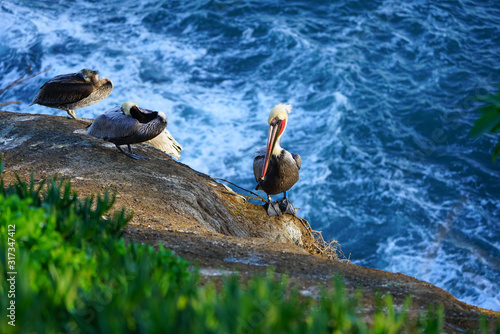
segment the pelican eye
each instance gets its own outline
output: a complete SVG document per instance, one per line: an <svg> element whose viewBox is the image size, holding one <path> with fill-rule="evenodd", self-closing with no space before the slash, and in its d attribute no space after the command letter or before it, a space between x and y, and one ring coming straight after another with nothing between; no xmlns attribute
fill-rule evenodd
<svg viewBox="0 0 500 334"><path fill-rule="evenodd" d="M280 120L275 117L273 118L272 119L270 123L271 126L274 126L280 123Z"/></svg>

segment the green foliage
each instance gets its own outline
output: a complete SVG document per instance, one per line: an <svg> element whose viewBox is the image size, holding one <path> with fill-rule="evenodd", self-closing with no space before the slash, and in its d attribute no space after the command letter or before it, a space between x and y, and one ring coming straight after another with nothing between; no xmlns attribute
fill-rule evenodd
<svg viewBox="0 0 500 334"><path fill-rule="evenodd" d="M444 312L442 305L433 306L435 305L429 305L427 309L427 315L419 319L419 324L424 328L426 328L426 333L433 334L438 334L442 333L443 324Z"/></svg>
<svg viewBox="0 0 500 334"><path fill-rule="evenodd" d="M500 334L500 317L496 318L496 322L494 324L488 321L488 320L484 315L480 315L480 333L483 334Z"/></svg>
<svg viewBox="0 0 500 334"><path fill-rule="evenodd" d="M120 230L130 218L123 210L109 214L115 198L106 193L102 196L79 199L65 180L42 181L38 186L32 178L27 184L18 179L16 184L5 188L0 176L0 271L2 278L0 285L0 309L5 310L12 298L5 298L10 291L6 280L14 269L17 273L15 281L16 326L12 327L3 319L0 323L0 333L152 333L156 332L169 333L384 333L415 332L440 333L443 327L443 308L432 309L420 319L410 320L407 313L410 303L408 298L401 309L397 310L390 296L380 297L371 322L366 320L361 291L350 297L341 278L334 279L332 289L322 291L318 299L301 296L298 289L292 288L287 276L279 276L270 271L265 275L252 278L244 285L236 275L223 278L221 286L216 287L215 283L201 284L197 271L189 267L189 263L161 246L156 250L150 246L131 242L127 244L120 235ZM15 226L15 251L7 237L9 226ZM15 252L15 268L11 268L6 255Z"/></svg>
<svg viewBox="0 0 500 334"><path fill-rule="evenodd" d="M485 96L480 99L486 103L478 110L481 115L479 119L475 122L470 132L470 136L474 137L478 137L484 134L489 133L495 133L500 132L500 84L498 94L490 94ZM500 153L500 136L496 145L493 151L492 157L492 161L495 162L497 158Z"/></svg>
<svg viewBox="0 0 500 334"><path fill-rule="evenodd" d="M411 298L406 298L401 311L398 314L395 310L392 297L390 295L386 295L382 302L382 297L377 296L377 310L374 317L374 331L377 333L400 333L407 324L408 319L407 316L407 312L411 302ZM407 332L408 330L404 331Z"/></svg>
<svg viewBox="0 0 500 334"><path fill-rule="evenodd" d="M121 229L131 217L123 210L109 214L115 198L106 193L102 196L79 199L68 181L54 179L36 184L32 177L27 184L18 178L16 183L6 188L0 177L0 271L2 279L0 286L0 308L5 311L12 299L16 302L16 327L8 325L6 316L0 323L0 333L34 332L72 332L77 329L84 332L127 332L139 327L141 310L148 312L148 301L176 296L189 286L191 291L197 278L188 271L189 263L160 246L157 251L150 246L132 243L127 245L121 235ZM7 272L15 272L15 298L5 298L11 290L6 278L13 276ZM15 265L8 261L8 253L15 256ZM157 325L170 318L158 318ZM8 234L14 226L16 231Z"/></svg>
<svg viewBox="0 0 500 334"><path fill-rule="evenodd" d="M245 289L236 276L226 277L223 281L220 293L212 285L198 290L194 298L189 303L187 307L193 311L193 318L199 321L193 322L190 331L196 333L307 333L307 325L303 316L308 312L309 300L301 300L297 290L290 290L287 277L276 278L273 272L269 271L266 276L259 276L250 280Z"/></svg>

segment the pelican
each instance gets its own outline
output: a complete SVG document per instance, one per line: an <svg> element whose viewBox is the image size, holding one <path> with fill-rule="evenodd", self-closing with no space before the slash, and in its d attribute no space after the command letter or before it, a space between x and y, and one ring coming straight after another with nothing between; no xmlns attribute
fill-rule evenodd
<svg viewBox="0 0 500 334"><path fill-rule="evenodd" d="M171 154L178 159L180 156L181 147L172 137L166 129L167 123L166 115L162 112L139 108L134 102L125 102L120 106L114 107L97 117L87 130L87 134L114 143L120 152L134 159L141 159L146 157L133 153L130 144L141 143L154 139L155 141L148 143L169 154ZM119 146L128 145L128 152L126 152Z"/></svg>
<svg viewBox="0 0 500 334"><path fill-rule="evenodd" d="M254 174L257 184L255 190L263 190L268 196L268 202L265 206L268 215L279 215L283 213L295 214L295 210L287 197L287 191L299 180L299 171L301 167L301 157L297 154L288 152L280 146L281 137L285 129L292 106L284 104L277 104L271 111L268 119L269 129L267 145L260 148L255 154L253 165ZM283 199L279 202L272 202L270 195L280 194L278 193L284 193Z"/></svg>
<svg viewBox="0 0 500 334"><path fill-rule="evenodd" d="M99 79L99 72L86 68L76 73L59 75L47 81L40 89L33 99L30 105L37 104L59 109L67 111L68 115L74 119L78 119L74 111L76 109L85 107L93 104L109 96L113 88L112 80L105 78Z"/></svg>

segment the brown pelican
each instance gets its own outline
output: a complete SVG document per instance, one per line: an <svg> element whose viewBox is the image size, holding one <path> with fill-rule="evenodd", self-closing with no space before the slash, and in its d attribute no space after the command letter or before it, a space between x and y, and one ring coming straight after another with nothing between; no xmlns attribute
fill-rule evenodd
<svg viewBox="0 0 500 334"><path fill-rule="evenodd" d="M291 111L292 105L278 104L270 112L268 121L269 125L269 132L267 141L267 145L259 149L255 154L253 165L254 176L257 182L256 190L262 190L266 192L268 196L268 203L265 205L268 215L280 215L280 212L285 213L294 214L295 210L289 201L286 192L299 180L299 171L301 167L301 157L297 154L291 153L287 151L280 146L281 137L286 127L288 116ZM280 194L278 193L284 193L283 199L279 202L272 202L270 195Z"/></svg>
<svg viewBox="0 0 500 334"><path fill-rule="evenodd" d="M33 99L30 105L38 104L67 111L68 115L74 119L78 119L73 110L91 105L109 96L113 88L112 80L105 78L99 79L99 72L86 68L77 73L59 75L47 81L40 89Z"/></svg>
<svg viewBox="0 0 500 334"><path fill-rule="evenodd" d="M141 143L148 141L159 136L159 144L149 143L153 146L162 145L164 149L157 147L163 150L167 147L172 146L173 153L165 152L179 157L182 149L178 143L172 138L168 132L165 134L167 122L166 116L163 112L153 111L147 109L139 108L134 102L124 102L121 107L118 106L111 109L97 117L87 130L87 134L114 143L119 150L126 155L132 158L137 159L146 158L138 154L133 153L130 144ZM127 145L129 152L123 151L120 145Z"/></svg>

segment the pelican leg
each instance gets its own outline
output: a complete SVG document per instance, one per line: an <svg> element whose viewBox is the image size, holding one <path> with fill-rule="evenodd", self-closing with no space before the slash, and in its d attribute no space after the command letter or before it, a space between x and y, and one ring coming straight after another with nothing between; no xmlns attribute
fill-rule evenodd
<svg viewBox="0 0 500 334"><path fill-rule="evenodd" d="M119 150L120 152L133 159L139 160L140 159L148 159L148 158L138 154L132 152L131 146L128 144L127 144L129 152L125 152L119 145L115 145Z"/></svg>
<svg viewBox="0 0 500 334"><path fill-rule="evenodd" d="M68 115L72 118L78 120L78 118L75 113L74 110L67 110Z"/></svg>
<svg viewBox="0 0 500 334"><path fill-rule="evenodd" d="M286 191L285 193L284 191L284 196L282 200L279 202L279 206L280 210L283 214L288 214L295 215L295 210L292 204L287 197Z"/></svg>
<svg viewBox="0 0 500 334"><path fill-rule="evenodd" d="M265 208L268 215L274 215L279 216L281 213L280 208L277 201L272 201L270 196L268 194L268 200L266 204L264 204L264 208Z"/></svg>

